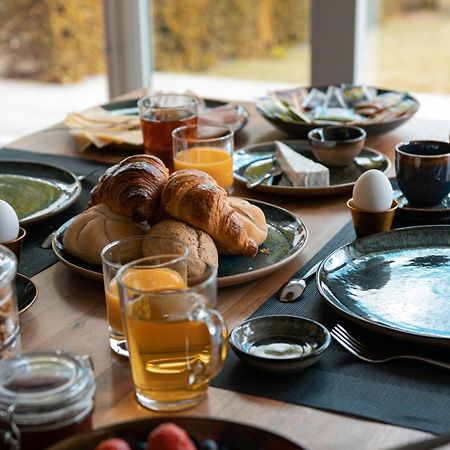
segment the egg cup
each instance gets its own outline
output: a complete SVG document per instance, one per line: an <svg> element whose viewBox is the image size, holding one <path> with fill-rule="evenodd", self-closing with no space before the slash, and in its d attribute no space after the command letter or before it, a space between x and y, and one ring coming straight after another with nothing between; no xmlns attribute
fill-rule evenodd
<svg viewBox="0 0 450 450"><path fill-rule="evenodd" d="M20 261L21 252L24 238L25 238L26 234L25 228L19 227L19 233L16 239L6 242L2 243L2 246L3 245L9 249L14 253L16 257L18 262Z"/></svg>
<svg viewBox="0 0 450 450"><path fill-rule="evenodd" d="M347 201L347 206L351 212L354 229L357 238L361 238L373 234L390 230L391 228L395 213L399 203L395 200L392 201L391 208L386 211L378 212L368 212L357 209L354 205L352 198Z"/></svg>

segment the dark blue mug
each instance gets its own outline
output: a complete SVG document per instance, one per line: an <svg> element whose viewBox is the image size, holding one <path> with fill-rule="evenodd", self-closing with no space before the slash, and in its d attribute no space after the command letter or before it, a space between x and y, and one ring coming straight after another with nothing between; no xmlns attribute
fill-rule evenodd
<svg viewBox="0 0 450 450"><path fill-rule="evenodd" d="M398 185L410 204L421 206L432 206L439 205L450 192L450 143L437 141L421 140L405 142L397 144L395 154L395 160L396 174Z"/></svg>

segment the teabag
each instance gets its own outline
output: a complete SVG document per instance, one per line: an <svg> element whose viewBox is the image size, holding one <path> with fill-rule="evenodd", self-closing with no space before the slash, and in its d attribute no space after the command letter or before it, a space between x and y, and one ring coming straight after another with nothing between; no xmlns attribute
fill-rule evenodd
<svg viewBox="0 0 450 450"><path fill-rule="evenodd" d="M327 90L325 100L322 106L325 108L342 108L346 109L348 106L345 101L342 92L339 87L333 86L329 86Z"/></svg>
<svg viewBox="0 0 450 450"><path fill-rule="evenodd" d="M303 101L302 106L303 108L308 109L313 109L324 104L326 97L326 93L323 92L315 88L312 88L305 100Z"/></svg>
<svg viewBox="0 0 450 450"><path fill-rule="evenodd" d="M352 107L359 102L366 101L370 101L376 97L377 93L376 89L370 87L359 85L361 86L357 86L349 84L341 84L340 88L341 88L343 98L348 106Z"/></svg>

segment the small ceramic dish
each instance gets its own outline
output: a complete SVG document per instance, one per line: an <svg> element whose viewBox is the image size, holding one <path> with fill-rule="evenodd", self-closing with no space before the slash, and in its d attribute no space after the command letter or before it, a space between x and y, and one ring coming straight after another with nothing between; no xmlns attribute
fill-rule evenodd
<svg viewBox="0 0 450 450"><path fill-rule="evenodd" d="M319 323L305 318L293 316L264 316L247 320L232 330L229 337L230 346L238 357L244 362L259 369L277 372L297 372L317 362L328 347L331 340L328 330Z"/></svg>
<svg viewBox="0 0 450 450"><path fill-rule="evenodd" d="M359 127L339 125L337 126L329 126L312 129L308 134L308 138L314 155L318 161L329 167L345 166L351 164L356 156L358 156L364 147L366 136L366 131Z"/></svg>

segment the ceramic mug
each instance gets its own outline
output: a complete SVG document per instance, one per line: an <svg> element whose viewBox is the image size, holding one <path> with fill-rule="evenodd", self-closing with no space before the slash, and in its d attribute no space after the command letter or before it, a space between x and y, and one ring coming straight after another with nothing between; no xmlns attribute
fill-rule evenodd
<svg viewBox="0 0 450 450"><path fill-rule="evenodd" d="M395 162L397 181L400 189L411 204L423 206L430 206L439 205L450 192L450 143L426 140L419 140L415 141L398 143L395 150Z"/></svg>

